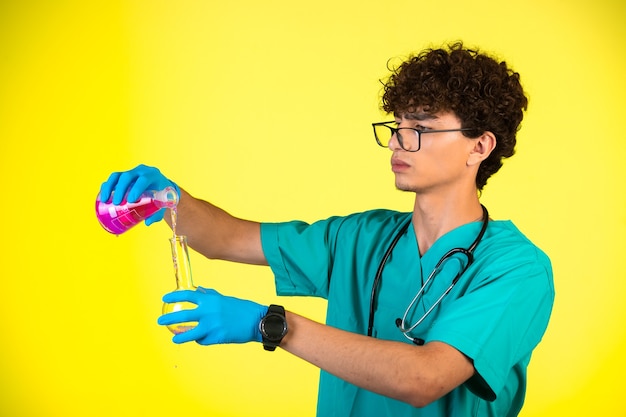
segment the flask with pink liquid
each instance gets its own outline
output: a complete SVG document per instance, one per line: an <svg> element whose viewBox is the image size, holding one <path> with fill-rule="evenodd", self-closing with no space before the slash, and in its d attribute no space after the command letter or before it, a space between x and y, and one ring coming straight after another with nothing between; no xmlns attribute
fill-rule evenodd
<svg viewBox="0 0 626 417"><path fill-rule="evenodd" d="M178 196L174 187L166 187L165 189L156 191L154 190L144 192L138 201L133 203L128 203L125 196L123 201L118 205L112 204L112 195L108 202L101 201L99 194L95 204L97 218L104 229L113 234L118 235L123 233L163 208L175 208L178 202Z"/></svg>

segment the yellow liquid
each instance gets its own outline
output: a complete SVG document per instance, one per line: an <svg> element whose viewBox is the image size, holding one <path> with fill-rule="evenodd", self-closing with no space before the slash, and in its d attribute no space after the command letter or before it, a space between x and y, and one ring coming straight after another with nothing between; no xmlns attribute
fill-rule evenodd
<svg viewBox="0 0 626 417"><path fill-rule="evenodd" d="M196 307L196 305L192 303L182 302L177 303L164 303L162 309L163 314L180 311L186 309L192 309ZM185 332L194 328L197 324L197 322L186 322L182 323L178 323L166 326L172 333L177 334Z"/></svg>

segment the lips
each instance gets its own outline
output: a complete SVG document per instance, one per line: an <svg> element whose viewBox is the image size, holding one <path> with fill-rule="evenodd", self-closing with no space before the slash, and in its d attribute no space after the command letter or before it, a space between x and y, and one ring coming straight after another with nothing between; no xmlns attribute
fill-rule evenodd
<svg viewBox="0 0 626 417"><path fill-rule="evenodd" d="M397 158L392 158L391 161L391 167L393 172L400 172L405 170L409 168L411 166L410 165Z"/></svg>

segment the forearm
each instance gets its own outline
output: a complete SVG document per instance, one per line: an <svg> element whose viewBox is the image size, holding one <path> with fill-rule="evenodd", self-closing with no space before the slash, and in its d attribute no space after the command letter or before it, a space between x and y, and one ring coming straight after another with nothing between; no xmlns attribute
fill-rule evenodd
<svg viewBox="0 0 626 417"><path fill-rule="evenodd" d="M211 259L219 259L237 262L263 265L267 264L262 250L260 238L260 227L259 223L236 218L217 206L203 200L197 199L181 188L181 197L177 206L176 227L176 234L187 236L189 245L196 251ZM164 217L168 225L172 226L170 212Z"/></svg>
<svg viewBox="0 0 626 417"><path fill-rule="evenodd" d="M296 314L287 312L289 331L281 344L281 348L346 381L371 391L420 407L424 406L444 395L468 379L475 372L469 359L453 348L442 343L430 343L424 346L416 346L404 343L382 340L344 331L312 321Z"/></svg>

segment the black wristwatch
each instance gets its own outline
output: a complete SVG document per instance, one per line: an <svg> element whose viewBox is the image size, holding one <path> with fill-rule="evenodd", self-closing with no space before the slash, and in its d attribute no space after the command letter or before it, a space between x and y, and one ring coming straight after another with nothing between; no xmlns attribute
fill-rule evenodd
<svg viewBox="0 0 626 417"><path fill-rule="evenodd" d="M285 310L282 306L274 305L270 305L266 314L260 322L259 326L262 338L264 349L270 351L274 351L280 344L283 338L287 333L288 329L285 314Z"/></svg>

